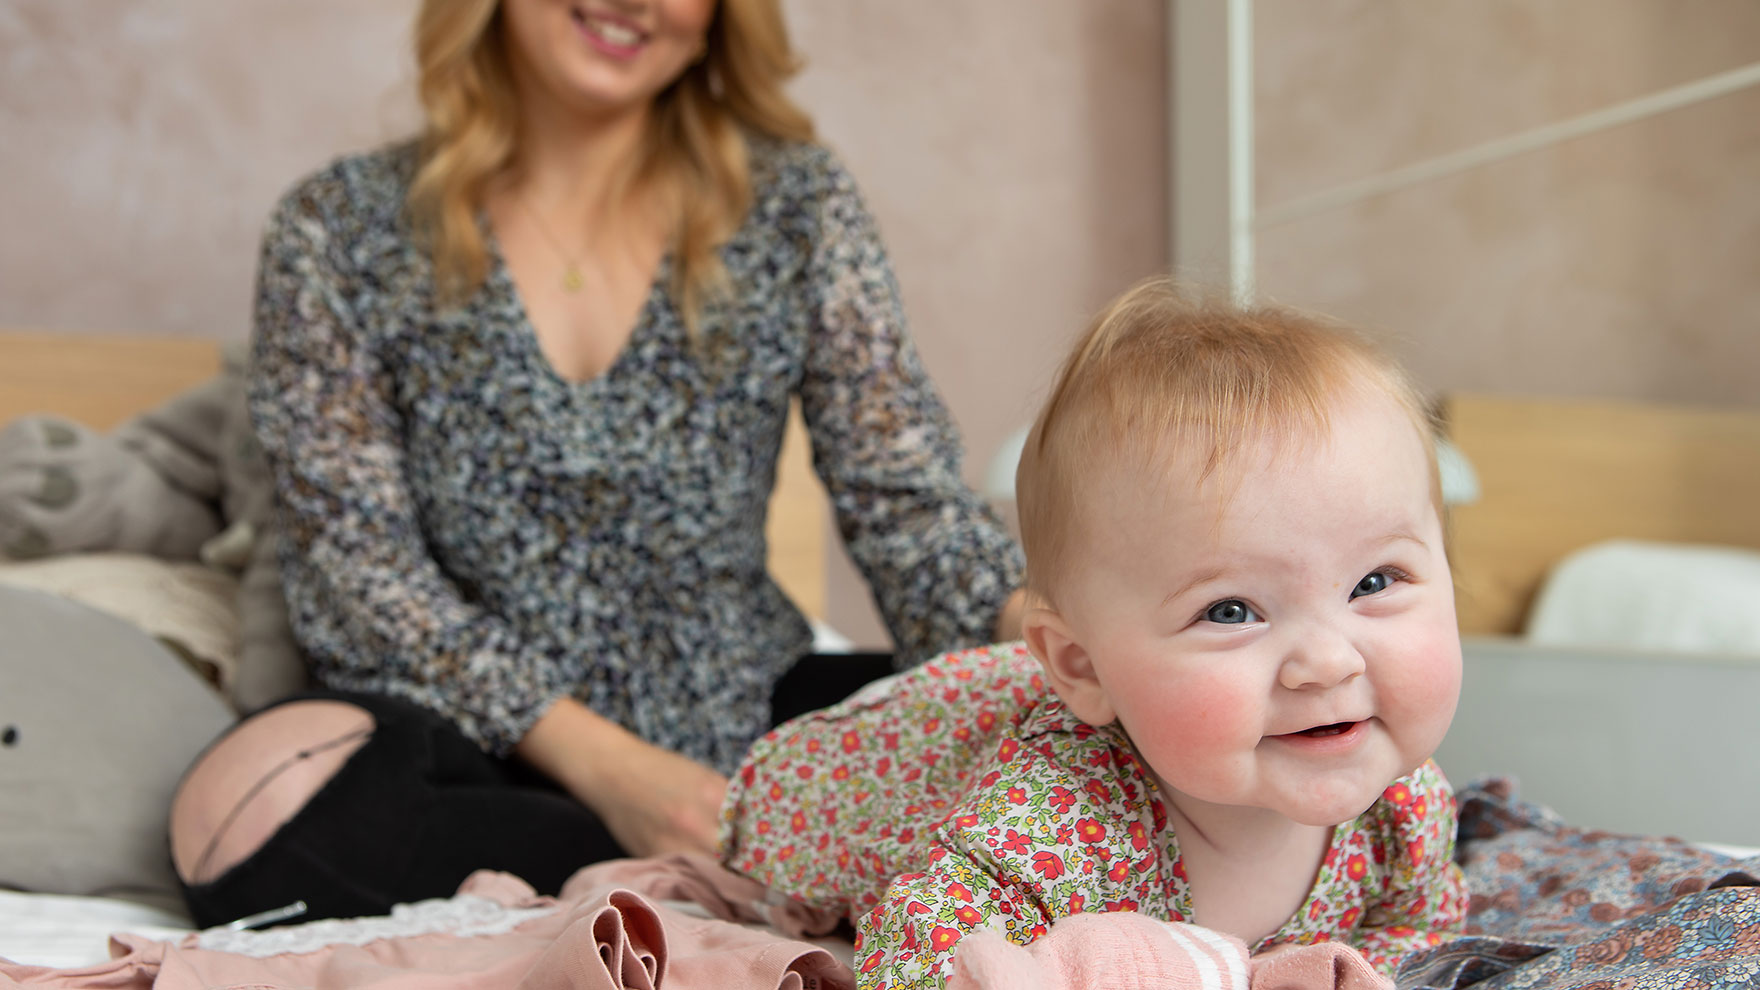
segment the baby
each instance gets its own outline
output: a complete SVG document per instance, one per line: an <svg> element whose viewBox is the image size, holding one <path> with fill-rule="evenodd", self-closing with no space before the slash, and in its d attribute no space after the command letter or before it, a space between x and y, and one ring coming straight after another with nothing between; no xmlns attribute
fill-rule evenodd
<svg viewBox="0 0 1760 990"><path fill-rule="evenodd" d="M1348 330L1295 311L1192 302L1164 279L1133 288L1099 315L1067 361L1025 447L1016 482L1031 604L1022 643L945 656L780 727L756 745L732 783L722 830L724 863L803 903L840 911L857 926L856 967L863 987L939 986L952 970L953 948L968 933L989 928L1026 945L1069 914L1128 911L1217 930L1260 952L1282 944L1342 940L1388 973L1402 955L1460 930L1468 899L1452 854L1456 818L1451 788L1430 760L1458 701L1461 661L1430 422L1420 396L1393 363Z"/></svg>

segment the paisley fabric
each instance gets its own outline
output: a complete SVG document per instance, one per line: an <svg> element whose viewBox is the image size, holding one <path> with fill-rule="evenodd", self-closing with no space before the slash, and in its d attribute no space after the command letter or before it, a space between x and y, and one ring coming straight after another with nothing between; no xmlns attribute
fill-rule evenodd
<svg viewBox="0 0 1760 990"><path fill-rule="evenodd" d="M1511 779L1491 778L1469 784L1460 794L1459 858L1469 885L1471 907L1464 935L1407 959L1398 972L1397 985L1410 990L1453 990L1473 985L1490 990L1708 990L1760 986L1760 856L1739 859L1673 838L1612 833L1565 822L1547 808L1520 798Z"/></svg>
<svg viewBox="0 0 1760 990"><path fill-rule="evenodd" d="M975 930L994 930L1027 945L1061 917L1094 911L1138 911L1169 922L1195 920L1179 845L1152 777L1116 727L1093 728L1077 719L1048 691L1035 661L1020 643L941 656L916 670L869 687L838 706L786 723L759 741L736 775L723 812L722 859L729 867L814 908L841 910L857 928L857 971L863 987L939 986L950 971L956 943ZM1255 947L1344 939L1386 972L1409 951L1438 943L1460 929L1468 905L1460 872L1452 862L1455 810L1451 789L1435 766L1428 763L1392 784L1366 813L1338 826L1303 906Z"/></svg>
<svg viewBox="0 0 1760 990"><path fill-rule="evenodd" d="M325 686L397 694L445 714L485 750L505 755L557 697L572 696L648 740L728 771L768 724L770 687L811 646L807 622L766 573L765 518L789 401L799 398L841 534L872 588L905 664L953 647L987 641L1004 600L1019 583L1022 563L1012 538L961 480L958 436L907 335L895 284L876 228L847 172L822 147L751 140L754 206L723 251L730 291L705 311L693 337L670 299L671 262L663 262L626 347L603 375L581 383L562 379L543 356L494 241L488 280L459 306L437 305L433 267L413 236L402 208L416 158L409 144L343 159L294 187L272 215L262 246L250 395L253 417L275 473L284 532L286 590L296 636Z"/></svg>

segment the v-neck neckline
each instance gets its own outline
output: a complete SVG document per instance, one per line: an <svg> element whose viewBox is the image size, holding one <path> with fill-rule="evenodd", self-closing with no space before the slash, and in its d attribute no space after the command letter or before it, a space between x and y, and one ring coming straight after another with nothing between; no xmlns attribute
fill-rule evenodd
<svg viewBox="0 0 1760 990"><path fill-rule="evenodd" d="M517 335L525 349L528 361L539 368L543 376L553 384L569 391L592 391L605 387L631 359L631 354L646 342L656 323L656 313L667 299L666 287L673 278L673 254L670 249L663 251L656 266L643 302L627 335L610 362L598 373L587 378L573 379L562 374L545 352L517 282L514 278L491 225L485 222L485 240L490 262L489 279L495 291L509 301L517 319Z"/></svg>

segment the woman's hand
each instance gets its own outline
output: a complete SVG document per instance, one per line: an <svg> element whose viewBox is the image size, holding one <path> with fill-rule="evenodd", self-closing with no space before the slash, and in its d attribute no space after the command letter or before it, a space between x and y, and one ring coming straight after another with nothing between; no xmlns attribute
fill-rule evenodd
<svg viewBox="0 0 1760 990"><path fill-rule="evenodd" d="M677 852L715 853L720 810L727 780L709 768L643 740L570 698L563 698L535 723L516 749L520 756L554 779L601 818L621 846L633 856L649 856Z"/></svg>
<svg viewBox="0 0 1760 990"><path fill-rule="evenodd" d="M728 781L721 775L687 758L632 737L632 746L600 789L608 796L602 805L580 795L605 822L615 838L632 855L647 856L678 852L699 852L715 855L720 812Z"/></svg>

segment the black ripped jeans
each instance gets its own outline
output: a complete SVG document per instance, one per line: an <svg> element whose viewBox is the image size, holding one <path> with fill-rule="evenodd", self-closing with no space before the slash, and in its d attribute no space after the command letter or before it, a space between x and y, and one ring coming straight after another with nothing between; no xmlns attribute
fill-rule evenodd
<svg viewBox="0 0 1760 990"><path fill-rule="evenodd" d="M522 877L541 893L552 894L580 867L625 855L597 815L522 761L488 756L445 719L410 702L378 695L325 691L298 697L343 700L367 710L376 722L372 735L316 794L257 851L211 883L182 886L185 901L198 927L209 927L303 901L308 910L288 922L387 914L394 904L453 895L464 878L477 869L501 870ZM838 702L865 684L891 673L891 657L883 653L808 655L786 674L773 691L774 722Z"/></svg>

